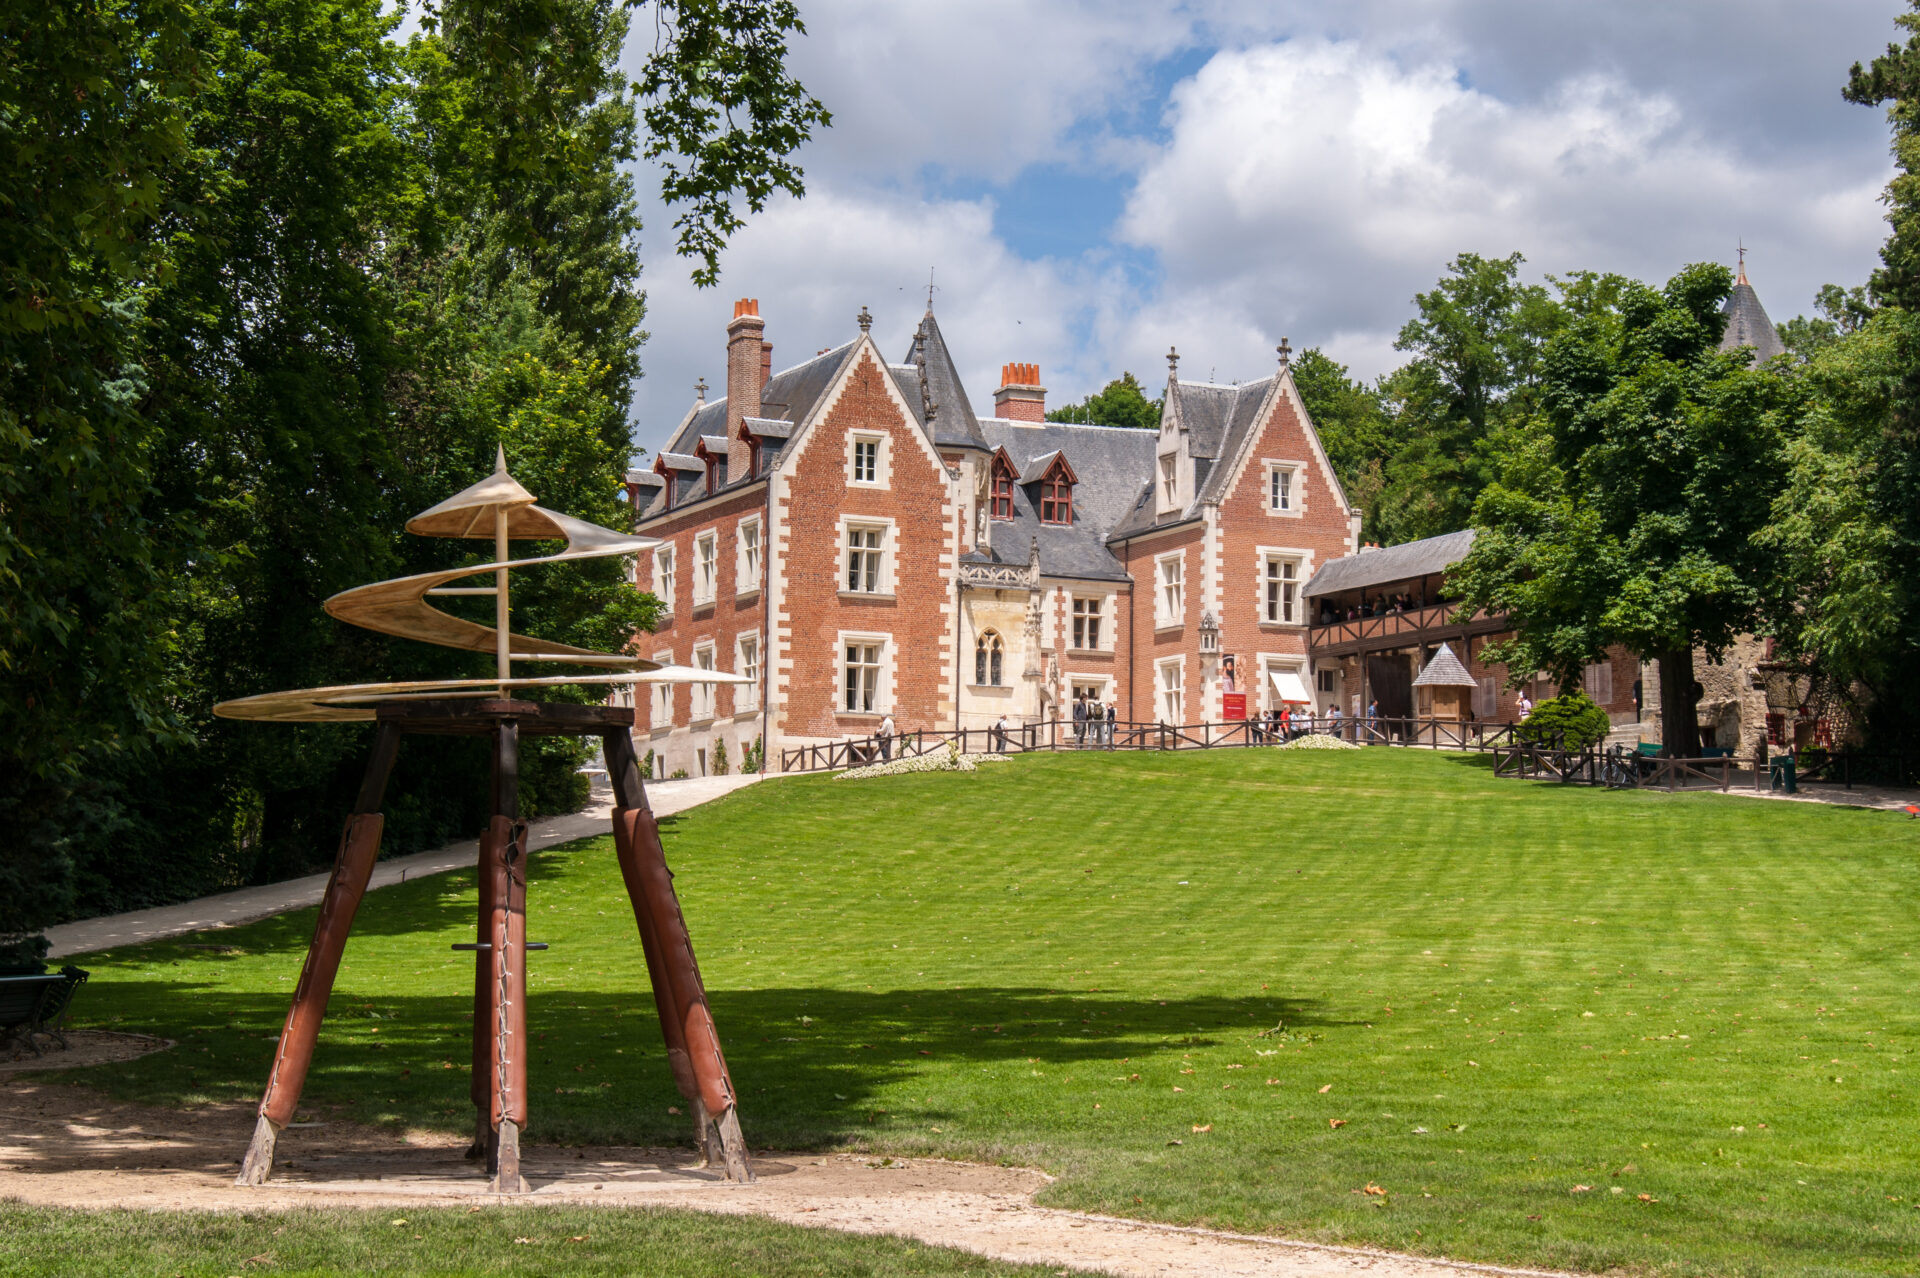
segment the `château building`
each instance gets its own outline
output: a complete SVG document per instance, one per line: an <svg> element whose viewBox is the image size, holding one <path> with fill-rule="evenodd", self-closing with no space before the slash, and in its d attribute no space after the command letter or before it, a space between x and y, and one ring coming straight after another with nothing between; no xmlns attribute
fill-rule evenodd
<svg viewBox="0 0 1920 1278"><path fill-rule="evenodd" d="M1119 720L1188 724L1256 714L1287 701L1350 715L1376 700L1385 718L1424 713L1414 676L1445 641L1477 679L1476 717L1509 718L1519 694L1476 655L1503 627L1499 618L1456 625L1443 605L1446 568L1464 554L1471 532L1380 550L1360 544L1361 515L1341 487L1294 382L1284 339L1271 376L1234 386L1182 380L1171 351L1158 431L1049 422L1038 366L1005 363L987 415L977 415L931 308L893 361L879 346L864 308L847 342L776 373L757 300L741 299L727 328L725 397L696 399L648 470L628 474L638 531L663 543L637 566L636 581L667 607L656 632L640 639L643 656L750 676L746 686L658 685L635 704L636 731L664 771L711 772L720 747L735 764L757 739L773 761L782 747L870 736L888 714L900 732L1067 718L1077 698L1115 706ZM1590 670L1588 687L1619 721L1634 720L1637 666L1625 656Z"/></svg>

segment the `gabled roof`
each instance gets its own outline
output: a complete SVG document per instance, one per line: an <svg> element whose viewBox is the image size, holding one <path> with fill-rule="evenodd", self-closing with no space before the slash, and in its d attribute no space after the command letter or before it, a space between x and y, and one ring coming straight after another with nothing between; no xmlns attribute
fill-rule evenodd
<svg viewBox="0 0 1920 1278"><path fill-rule="evenodd" d="M1194 469L1192 503L1179 511L1157 516L1150 487L1132 494L1137 499L1130 513L1114 531L1115 538L1136 536L1160 527L1183 523L1197 516L1202 503L1221 500L1233 467L1229 464L1258 422L1260 409L1273 388L1274 378L1270 377L1237 385L1172 382L1167 391L1169 402L1162 417L1175 416L1186 435Z"/></svg>
<svg viewBox="0 0 1920 1278"><path fill-rule="evenodd" d="M728 449L728 442L724 435L700 435L696 445L696 455L699 446L704 446L708 452L720 457L726 457Z"/></svg>
<svg viewBox="0 0 1920 1278"><path fill-rule="evenodd" d="M1352 590L1373 588L1442 573L1466 557L1474 538L1474 530L1466 529L1438 536L1334 559L1318 569L1304 588L1303 595L1308 598Z"/></svg>
<svg viewBox="0 0 1920 1278"><path fill-rule="evenodd" d="M705 462L696 455L664 450L656 455L656 472L661 467L674 470L699 472L704 474L706 467Z"/></svg>
<svg viewBox="0 0 1920 1278"><path fill-rule="evenodd" d="M1069 482L1078 483L1077 476L1061 451L1057 448L1029 459L1018 473L1017 483L1024 485L1040 482L1056 464L1064 468Z"/></svg>
<svg viewBox="0 0 1920 1278"><path fill-rule="evenodd" d="M1786 349L1743 270L1722 308L1728 322L1718 348L1722 351L1730 351L1743 347L1753 347L1752 363L1757 364L1784 353Z"/></svg>
<svg viewBox="0 0 1920 1278"><path fill-rule="evenodd" d="M742 431L763 438L771 438L783 440L790 438L795 423L761 417L747 417L742 420Z"/></svg>
<svg viewBox="0 0 1920 1278"><path fill-rule="evenodd" d="M1447 643L1443 642L1425 668L1414 680L1415 687L1477 687L1477 681L1453 652Z"/></svg>
<svg viewBox="0 0 1920 1278"><path fill-rule="evenodd" d="M1126 571L1105 543L1115 524L1130 511L1137 491L1151 473L1158 433L1130 428L1059 423L1031 423L989 418L978 421L984 445L1004 455L1019 480L1014 489L1014 520L988 520L991 553L972 556L970 562L1026 563L1034 540L1038 539L1043 575L1105 581L1126 581ZM1042 523L1026 484L1039 477L1056 461L1064 461L1075 478L1072 525Z"/></svg>

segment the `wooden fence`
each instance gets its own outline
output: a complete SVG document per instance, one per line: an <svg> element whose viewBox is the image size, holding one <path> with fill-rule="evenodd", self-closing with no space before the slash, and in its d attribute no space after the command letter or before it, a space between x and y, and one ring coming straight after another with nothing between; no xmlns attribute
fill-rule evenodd
<svg viewBox="0 0 1920 1278"><path fill-rule="evenodd" d="M910 758L957 746L961 753L1026 753L1084 750L1163 750L1240 748L1279 745L1287 739L1317 732L1355 743L1452 750L1486 751L1517 744L1520 738L1513 724L1469 723L1433 718L1378 719L1292 718L1286 736L1258 719L1175 725L1146 721L1078 722L1060 719L948 731L916 730L895 735L887 753L892 759ZM780 772L791 773L851 768L881 761L881 740L871 737L785 748L780 751Z"/></svg>

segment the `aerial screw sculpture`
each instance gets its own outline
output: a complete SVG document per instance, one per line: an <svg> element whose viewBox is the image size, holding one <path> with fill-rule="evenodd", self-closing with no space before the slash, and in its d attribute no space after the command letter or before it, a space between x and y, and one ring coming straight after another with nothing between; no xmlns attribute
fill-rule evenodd
<svg viewBox="0 0 1920 1278"><path fill-rule="evenodd" d="M475 1140L468 1156L486 1158L494 1192L525 1192L519 1140L527 1124L526 952L546 947L526 938L527 828L518 813L518 748L521 735L600 736L613 792L617 858L636 917L674 1081L693 1112L698 1147L731 1180L752 1180L733 1089L633 748L631 709L523 700L526 690L579 684L624 685L666 682L743 683L739 676L593 651L510 633L509 573L535 565L641 553L658 544L545 510L508 474L502 450L492 475L407 522L409 533L493 541L494 561L359 586L325 601L329 615L378 632L495 656L495 677L335 686L265 694L216 705L221 717L285 722L373 721L377 725L358 800L348 816L308 952L277 1047L252 1140L236 1184L261 1185L271 1174L278 1137L296 1112L344 945L379 851L385 786L403 734L478 735L492 738L491 817L479 844L476 940L454 947L475 953L471 1098L476 1108ZM427 600L446 596L492 596L495 607L492 627L443 613ZM605 674L514 676L514 662L552 662L605 667ZM517 560L508 557L514 539L566 540L562 553ZM492 578L488 586L449 585L477 575Z"/></svg>

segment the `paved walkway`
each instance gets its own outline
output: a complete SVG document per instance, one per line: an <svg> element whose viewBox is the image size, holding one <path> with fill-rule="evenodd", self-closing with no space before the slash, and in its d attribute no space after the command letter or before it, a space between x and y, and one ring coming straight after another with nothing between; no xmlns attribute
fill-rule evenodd
<svg viewBox="0 0 1920 1278"><path fill-rule="evenodd" d="M330 875L322 873L268 885L247 888L177 904L62 924L46 929L52 959L204 930L228 927L319 904ZM602 775L596 776L587 808L581 812L529 822L529 850L536 851L581 838L611 832L612 795ZM376 863L368 890L381 888L424 876L472 866L477 862L478 839ZM651 782L646 788L655 815L667 817L762 779L758 774Z"/></svg>

